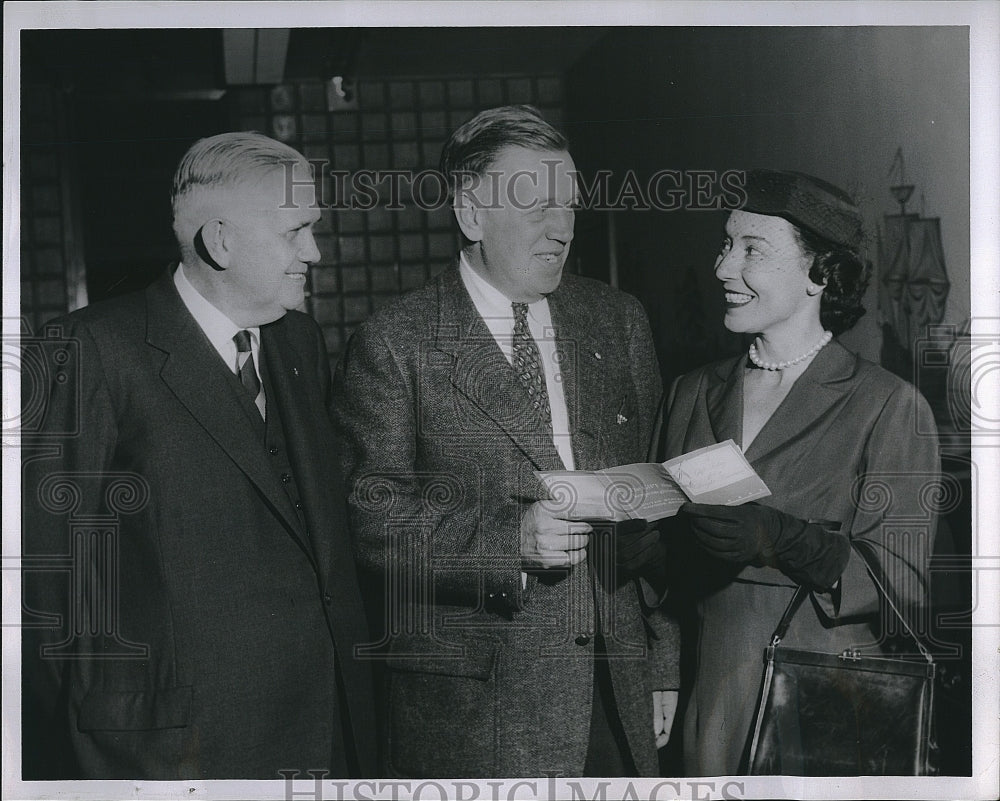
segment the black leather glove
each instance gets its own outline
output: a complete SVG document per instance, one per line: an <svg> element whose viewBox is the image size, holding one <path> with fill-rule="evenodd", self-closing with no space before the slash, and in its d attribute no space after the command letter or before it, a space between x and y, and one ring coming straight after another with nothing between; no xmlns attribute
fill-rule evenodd
<svg viewBox="0 0 1000 801"><path fill-rule="evenodd" d="M685 503L679 510L688 517L697 543L707 552L720 559L734 563L776 567L798 583L820 590L828 590L834 585L846 567L850 553L850 540L838 532L826 530L818 524L799 519L767 506L754 503L732 506Z"/></svg>
<svg viewBox="0 0 1000 801"><path fill-rule="evenodd" d="M667 588L666 549L661 539L660 531L645 519L623 521L615 524L614 532L615 564L619 578L627 578L644 577L660 595Z"/></svg>

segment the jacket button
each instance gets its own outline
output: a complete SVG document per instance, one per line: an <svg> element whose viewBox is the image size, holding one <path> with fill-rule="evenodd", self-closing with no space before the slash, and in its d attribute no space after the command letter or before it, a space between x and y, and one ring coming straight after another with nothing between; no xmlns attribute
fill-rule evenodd
<svg viewBox="0 0 1000 801"><path fill-rule="evenodd" d="M324 601L328 604L332 603L332 595L329 593L325 593L323 597Z"/></svg>
<svg viewBox="0 0 1000 801"><path fill-rule="evenodd" d="M302 510L303 506L301 502L296 501L293 507L297 510Z"/></svg>
<svg viewBox="0 0 1000 801"><path fill-rule="evenodd" d="M287 473L283 473L280 478L282 482L288 484L291 480L291 476Z"/></svg>
<svg viewBox="0 0 1000 801"><path fill-rule="evenodd" d="M575 637L575 642L577 645L584 646L589 644L591 638L588 635L582 634Z"/></svg>
<svg viewBox="0 0 1000 801"><path fill-rule="evenodd" d="M270 454L273 455L278 453L278 447L273 445L268 448Z"/></svg>

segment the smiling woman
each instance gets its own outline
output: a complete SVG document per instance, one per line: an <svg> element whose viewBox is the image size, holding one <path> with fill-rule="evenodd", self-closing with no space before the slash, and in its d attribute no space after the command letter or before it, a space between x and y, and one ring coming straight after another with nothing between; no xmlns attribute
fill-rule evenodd
<svg viewBox="0 0 1000 801"><path fill-rule="evenodd" d="M822 286L811 282L809 275L812 260L799 245L793 226L785 219L738 210L732 213L726 225L726 237L716 262L715 275L724 285L726 304L725 326L733 332L757 333L762 346L758 349L775 357L791 355L805 341L814 341L822 332L818 311Z"/></svg>
<svg viewBox="0 0 1000 801"><path fill-rule="evenodd" d="M830 340L856 322L868 273L857 252L861 237L860 214L845 193L821 180L797 173L758 171L748 173L745 205L730 215L714 271L726 296L725 327L756 337L747 355L701 368L675 381L666 405L657 461L730 439L741 445L748 460L773 493L758 503L728 506L686 504L666 536L677 572L671 598L696 621L693 648L697 665L684 720L685 770L693 776L746 774L747 747L763 677L761 656L797 586L805 587L813 600L799 610L784 642L794 648L837 654L848 648L881 654L880 596L858 549L873 555L894 596L909 610L924 603L926 565L933 546L936 516L921 499L938 486L939 463L936 436L913 436L915 431L935 432L928 405L914 387ZM809 743L788 732L781 746L785 773L807 763ZM927 521L904 542L885 523L892 515ZM858 764L846 772L878 773L877 757L858 746ZM878 506L864 500L883 493L892 501ZM856 713L845 698L843 715Z"/></svg>
<svg viewBox="0 0 1000 801"><path fill-rule="evenodd" d="M861 303L871 270L862 260L858 249L861 239L860 219L848 195L822 180L800 174L756 171L748 175L744 207L732 212L726 224L726 233L714 271L725 292L725 327L733 332L756 334L747 356L754 368L744 378L743 446L746 450L816 355L833 337L847 330L865 313Z"/></svg>

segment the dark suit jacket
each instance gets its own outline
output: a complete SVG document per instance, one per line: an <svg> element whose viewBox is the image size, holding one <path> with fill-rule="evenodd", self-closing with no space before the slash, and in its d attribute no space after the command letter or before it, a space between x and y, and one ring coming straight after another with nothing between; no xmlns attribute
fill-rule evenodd
<svg viewBox="0 0 1000 801"><path fill-rule="evenodd" d="M834 342L820 351L744 454L773 494L758 501L801 519L836 522L855 544L864 542L876 556L900 605L916 619L924 599L928 560L933 549L940 471L936 429L928 405L916 388ZM699 619L698 664L692 699L685 717L685 770L692 775L738 774L763 678L762 654L794 590L795 583L776 568L736 567L683 548L684 532L678 531L686 590L696 600ZM745 356L706 366L680 378L672 391L659 455L662 460L727 439L742 442L743 372ZM851 646L879 651L874 625L880 608L879 597L859 554L853 550L837 594L816 594L800 608L783 643L789 647L836 654Z"/></svg>
<svg viewBox="0 0 1000 801"><path fill-rule="evenodd" d="M601 616L614 658L610 662L618 706L639 772L655 775L656 756L652 732L651 691L669 686L667 677L649 678L646 635L636 586L592 579L596 552L574 570L538 571L521 587L519 521L528 504L543 496L533 470L563 469L551 440L531 409L528 397L471 301L456 268L373 315L353 336L335 379L335 421L344 441L353 535L360 566L384 581L383 644L387 657L387 759L390 776L539 776L550 770L580 776L586 755L593 688L595 616ZM597 282L567 275L548 299L562 362L576 469L595 469L644 460L661 385L646 316L637 300Z"/></svg>
<svg viewBox="0 0 1000 801"><path fill-rule="evenodd" d="M38 435L25 439L23 466L23 525L25 624L24 649L24 765L26 778L278 778L279 769L344 771L346 742L357 749L363 774L374 773L370 670L351 653L367 636L345 523L335 446L328 418L329 368L321 333L309 316L294 312L260 330L269 415L281 412L287 435L287 457L305 510L300 520L274 466L285 454L268 452L253 404L181 302L169 272L145 291L80 310L55 323L39 351L54 358L43 397L44 417Z"/></svg>

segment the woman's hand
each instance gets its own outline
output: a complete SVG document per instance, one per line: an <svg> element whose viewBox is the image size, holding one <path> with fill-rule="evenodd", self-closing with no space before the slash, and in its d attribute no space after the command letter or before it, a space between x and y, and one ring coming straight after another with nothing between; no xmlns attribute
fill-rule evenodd
<svg viewBox="0 0 1000 801"><path fill-rule="evenodd" d="M826 530L818 524L802 520L767 506L754 503L732 506L685 503L679 510L688 517L697 543L706 551L718 558L734 563L776 567L797 582L823 591L832 588L845 568L850 554L850 543L847 537L838 532Z"/></svg>
<svg viewBox="0 0 1000 801"><path fill-rule="evenodd" d="M665 592L667 582L666 569L666 549L662 542L660 532L655 526L642 519L623 521L615 524L613 535L615 548L615 562L618 578L633 578L641 576L651 585L658 596Z"/></svg>

